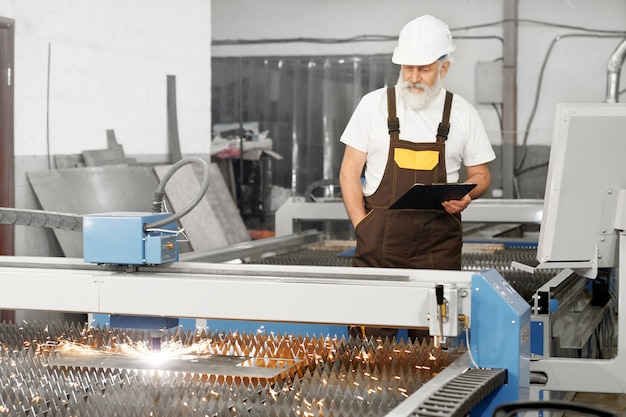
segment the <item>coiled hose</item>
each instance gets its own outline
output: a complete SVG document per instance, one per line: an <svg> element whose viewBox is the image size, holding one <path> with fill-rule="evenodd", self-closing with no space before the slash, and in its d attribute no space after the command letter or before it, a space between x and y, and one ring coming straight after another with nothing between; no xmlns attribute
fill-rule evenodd
<svg viewBox="0 0 626 417"><path fill-rule="evenodd" d="M199 165L203 168L204 172L202 183L199 192L194 199L186 208L163 219L144 225L144 230L157 229L173 222L177 221L192 210L202 199L208 190L210 182L209 170L209 166L207 162L200 158L194 157L189 157L179 161L170 168L160 182L155 192L152 207L152 214L162 213L162 207L166 184L176 171L185 165L193 163Z"/></svg>

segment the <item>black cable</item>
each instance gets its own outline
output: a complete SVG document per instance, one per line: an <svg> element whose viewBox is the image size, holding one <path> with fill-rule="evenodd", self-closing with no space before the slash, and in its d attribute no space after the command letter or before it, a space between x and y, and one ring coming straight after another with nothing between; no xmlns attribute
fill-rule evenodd
<svg viewBox="0 0 626 417"><path fill-rule="evenodd" d="M502 404L496 407L491 415L494 417L511 417L522 411L556 410L561 411L569 411L592 415L599 417L619 417L618 415L612 412L598 408L577 403L573 403L561 401L541 400L537 401L524 401Z"/></svg>
<svg viewBox="0 0 626 417"><path fill-rule="evenodd" d="M608 38L623 37L626 33L626 32L622 32L622 35L604 35L602 36L586 34L568 34L556 36L552 41L547 51L540 71L532 110L528 120L521 145L522 149L522 154L515 167L514 172L514 177L517 177L522 168L526 158L528 137L538 106L542 83L545 70L548 60L554 47L559 40L567 38L580 37Z"/></svg>
<svg viewBox="0 0 626 417"><path fill-rule="evenodd" d="M458 39L467 40L467 39L474 40L483 40L492 39L499 40L503 46L504 44L504 39L500 36L493 35L475 36L467 36L459 35L461 36L456 36L455 35L454 40L460 40Z"/></svg>
<svg viewBox="0 0 626 417"><path fill-rule="evenodd" d="M502 116L501 111L498 107L497 103L491 103L491 104L495 111L499 121L499 125L501 130L501 134L502 134L503 128L503 120Z"/></svg>
<svg viewBox="0 0 626 417"><path fill-rule="evenodd" d="M489 27L495 26L499 26L505 23L517 22L518 23L526 23L557 28L583 31L604 34L623 34L624 30L610 30L586 28L581 26L566 25L558 23L548 22L531 19L503 19L496 21L487 23L454 28L450 28L451 31L466 30Z"/></svg>
<svg viewBox="0 0 626 417"><path fill-rule="evenodd" d="M594 331L594 335L596 344L596 348L598 352L597 356L596 354L596 359L605 359L604 355L603 348L600 338L600 333L598 328L597 327Z"/></svg>
<svg viewBox="0 0 626 417"><path fill-rule="evenodd" d="M352 37L344 38L318 38L310 37L262 39L211 40L213 46L259 44L280 43L305 43L334 44L360 42L385 42L397 40L397 35L369 35L365 34ZM450 32L464 31L474 29L499 26L505 23L515 22L520 23L527 23L557 28L582 31L596 34L613 35L626 35L625 31L613 30L595 29L549 22L540 21L531 19L504 19L497 21L461 27L450 28ZM501 37L492 35L490 36L454 36L454 39L483 39L496 38L501 40Z"/></svg>
<svg viewBox="0 0 626 417"><path fill-rule="evenodd" d="M517 19L518 22L525 23L529 23L546 26L565 29L585 31L594 33L599 34L620 34L624 35L626 33L622 30L611 30L597 29L587 28L580 26L567 25L563 24L548 22L541 21L530 19ZM512 21L514 19L508 19L508 21Z"/></svg>
<svg viewBox="0 0 626 417"><path fill-rule="evenodd" d="M246 39L224 40L212 40L212 46L235 45L257 44L278 43L308 43L331 44L361 42L396 41L397 35L392 36L382 35L360 35L348 38L312 38L308 37L286 38L276 38L272 39L268 38L260 39Z"/></svg>
<svg viewBox="0 0 626 417"><path fill-rule="evenodd" d="M549 165L549 163L550 162L546 161L527 167L526 167L517 171L516 175L520 175L530 171L544 167Z"/></svg>
<svg viewBox="0 0 626 417"><path fill-rule="evenodd" d="M283 43L305 43L328 44L354 43L361 42L384 42L397 41L397 35L390 36L384 35L360 35L355 37L345 38L309 38L305 37L289 38L240 39L230 40L212 40L212 46L252 45L262 44ZM495 39L504 42L503 38L495 35L475 36L464 36L455 36L454 39Z"/></svg>

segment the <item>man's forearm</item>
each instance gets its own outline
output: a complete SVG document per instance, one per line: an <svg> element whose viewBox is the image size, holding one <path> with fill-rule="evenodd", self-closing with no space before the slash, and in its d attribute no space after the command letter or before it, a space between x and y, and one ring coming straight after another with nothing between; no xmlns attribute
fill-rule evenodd
<svg viewBox="0 0 626 417"><path fill-rule="evenodd" d="M361 181L361 174L366 161L366 153L357 150L349 146L346 146L339 177L341 190L344 203L348 216L354 227L360 222L365 215L364 199Z"/></svg>
<svg viewBox="0 0 626 417"><path fill-rule="evenodd" d="M354 182L350 182L343 180L341 182L342 198L349 218L353 226L355 227L365 215L365 210L363 193L360 181Z"/></svg>
<svg viewBox="0 0 626 417"><path fill-rule="evenodd" d="M480 197L486 192L489 186L490 181L485 179L483 175L478 174L471 177L467 178L466 183L473 183L478 185L469 193L472 200L478 199Z"/></svg>
<svg viewBox="0 0 626 417"><path fill-rule="evenodd" d="M472 199L476 199L482 196L488 189L490 185L491 179L490 172L486 164L471 167L467 167L467 176L466 183L473 183L478 184L469 194Z"/></svg>

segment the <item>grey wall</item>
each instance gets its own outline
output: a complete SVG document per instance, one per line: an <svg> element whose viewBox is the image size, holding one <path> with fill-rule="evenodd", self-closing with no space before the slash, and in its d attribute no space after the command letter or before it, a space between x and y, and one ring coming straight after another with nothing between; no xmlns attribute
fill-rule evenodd
<svg viewBox="0 0 626 417"><path fill-rule="evenodd" d="M211 3L204 0L187 0L179 5L168 0L85 2L81 0L0 0L0 16L13 20L15 25L14 109L15 145L15 206L23 209L38 208L25 175L28 171L54 168L53 155L71 155L87 150L107 149L107 129L115 130L118 141L129 156L137 156L144 161L165 161L169 156L167 105L167 76L176 76L179 146L184 155L201 154L209 156L211 140ZM46 238L51 232L17 226L16 231L16 254L58 254L55 245Z"/></svg>

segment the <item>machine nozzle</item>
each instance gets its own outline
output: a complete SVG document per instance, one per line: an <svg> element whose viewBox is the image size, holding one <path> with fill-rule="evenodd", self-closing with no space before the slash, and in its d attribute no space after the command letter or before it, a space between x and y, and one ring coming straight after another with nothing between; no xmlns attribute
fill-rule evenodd
<svg viewBox="0 0 626 417"><path fill-rule="evenodd" d="M151 347L152 351L156 353L160 353L161 351L161 346L162 338L166 331L162 330L151 330L150 333L151 340L152 342Z"/></svg>

